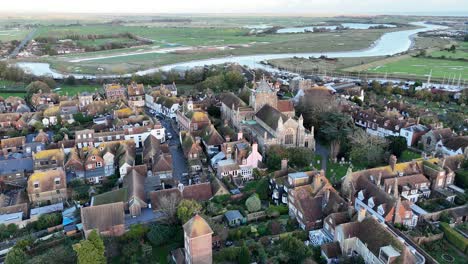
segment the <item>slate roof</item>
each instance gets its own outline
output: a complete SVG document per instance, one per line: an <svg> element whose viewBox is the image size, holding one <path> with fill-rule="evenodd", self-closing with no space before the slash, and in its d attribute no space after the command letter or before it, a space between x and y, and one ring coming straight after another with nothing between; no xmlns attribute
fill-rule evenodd
<svg viewBox="0 0 468 264"><path fill-rule="evenodd" d="M220 95L221 102L227 106L228 108L232 109L233 104L234 105L234 109L232 110L236 110L239 107L246 107L247 105L247 104L234 94L231 92L227 92L229 93L224 93Z"/></svg>
<svg viewBox="0 0 468 264"><path fill-rule="evenodd" d="M224 215L226 218L228 222L230 222L236 220L241 220L243 219L243 215L241 214L239 210L228 210Z"/></svg>
<svg viewBox="0 0 468 264"><path fill-rule="evenodd" d="M264 123L274 130L276 130L278 126L278 121L281 117L283 121L283 122L287 120L287 117L279 111L271 106L267 104L266 104L256 113L256 117L263 121Z"/></svg>
<svg viewBox="0 0 468 264"><path fill-rule="evenodd" d="M0 160L0 175L5 174L11 173L19 171L33 171L33 159L29 157L28 158L12 159Z"/></svg>
<svg viewBox="0 0 468 264"><path fill-rule="evenodd" d="M168 197L173 196L180 201L180 200L184 199L200 201L206 201L210 199L213 195L211 185L208 181L208 183L195 184L186 186L183 186L182 192L177 188L167 189L155 191L150 192L150 196L152 208L156 210L160 208L160 202L163 197Z"/></svg>
<svg viewBox="0 0 468 264"><path fill-rule="evenodd" d="M132 199L132 197L136 197L142 201L143 202L147 201L146 200L145 191L144 189L145 185L145 181L147 173L147 166L145 165L141 165L137 166L131 167L127 170L127 175L125 176L123 182L124 180L123 186L127 188L128 190L128 195L129 199Z"/></svg>

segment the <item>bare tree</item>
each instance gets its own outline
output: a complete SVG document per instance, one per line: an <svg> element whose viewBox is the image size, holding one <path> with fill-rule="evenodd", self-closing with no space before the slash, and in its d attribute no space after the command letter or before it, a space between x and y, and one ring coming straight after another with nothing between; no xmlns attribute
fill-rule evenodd
<svg viewBox="0 0 468 264"><path fill-rule="evenodd" d="M165 214L169 220L169 221L173 223L177 221L176 217L177 207L181 200L179 196L175 193L170 193L169 196L164 196L159 200L158 204L161 212Z"/></svg>

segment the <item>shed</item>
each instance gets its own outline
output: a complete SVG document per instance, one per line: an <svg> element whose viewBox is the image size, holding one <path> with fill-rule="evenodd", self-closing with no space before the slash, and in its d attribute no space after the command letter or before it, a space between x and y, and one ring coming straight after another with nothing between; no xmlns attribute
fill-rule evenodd
<svg viewBox="0 0 468 264"><path fill-rule="evenodd" d="M241 225L244 221L244 218L240 211L236 210L229 210L231 211L227 211L224 216L229 226L233 227Z"/></svg>

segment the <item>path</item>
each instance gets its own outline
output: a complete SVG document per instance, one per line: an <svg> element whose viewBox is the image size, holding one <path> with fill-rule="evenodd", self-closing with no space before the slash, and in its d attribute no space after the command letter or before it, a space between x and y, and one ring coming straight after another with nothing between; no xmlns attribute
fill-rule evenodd
<svg viewBox="0 0 468 264"><path fill-rule="evenodd" d="M321 156L322 157L321 162L322 168L325 172L327 169L327 164L329 156L329 151L328 147L322 145L318 142L316 140L316 148L315 153Z"/></svg>
<svg viewBox="0 0 468 264"><path fill-rule="evenodd" d="M28 34L20 43L13 51L10 55L10 58L15 58L21 50L34 36L37 30L36 28L29 33Z"/></svg>

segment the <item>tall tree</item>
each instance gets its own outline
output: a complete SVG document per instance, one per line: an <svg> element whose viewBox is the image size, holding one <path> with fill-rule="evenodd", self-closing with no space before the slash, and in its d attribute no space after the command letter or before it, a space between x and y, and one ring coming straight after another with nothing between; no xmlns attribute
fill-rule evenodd
<svg viewBox="0 0 468 264"><path fill-rule="evenodd" d="M336 112L330 113L324 113L321 118L323 121L320 128L319 132L322 137L330 144L330 157L332 160L336 158L339 153L342 144L354 130L354 124L352 118L348 115L342 113Z"/></svg>
<svg viewBox="0 0 468 264"><path fill-rule="evenodd" d="M106 258L104 254L105 252L105 248L104 244L102 240L95 230L94 230L89 234L88 239L80 241L78 244L73 245L73 249L76 253L78 258L78 264L106 264Z"/></svg>
<svg viewBox="0 0 468 264"><path fill-rule="evenodd" d="M406 139L404 137L400 136L389 136L385 138L387 138L388 142L389 143L388 148L390 152L398 157L400 157L403 152L408 148L407 145Z"/></svg>

